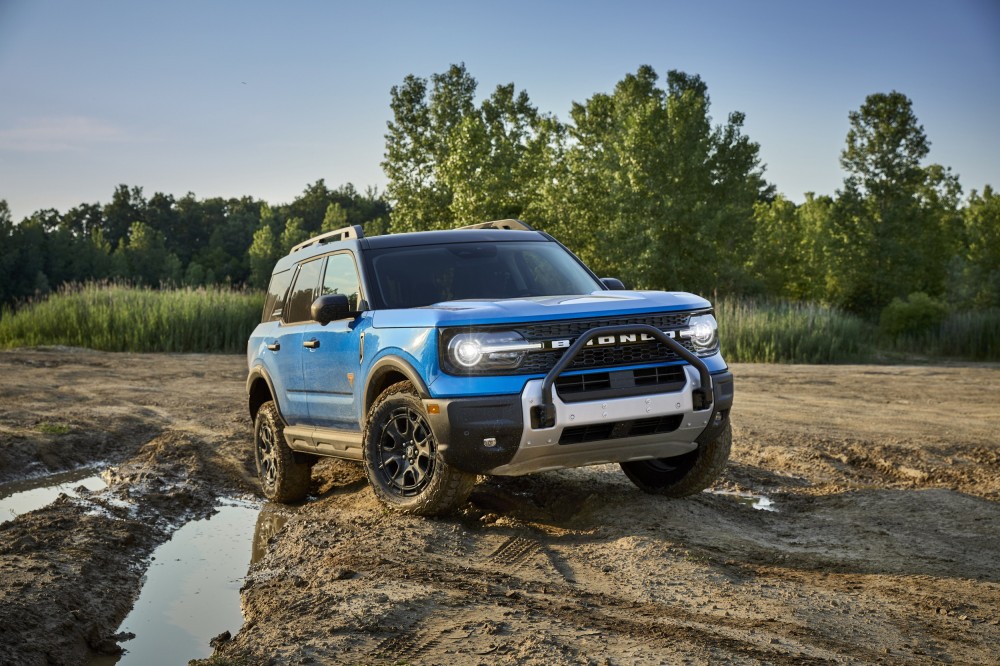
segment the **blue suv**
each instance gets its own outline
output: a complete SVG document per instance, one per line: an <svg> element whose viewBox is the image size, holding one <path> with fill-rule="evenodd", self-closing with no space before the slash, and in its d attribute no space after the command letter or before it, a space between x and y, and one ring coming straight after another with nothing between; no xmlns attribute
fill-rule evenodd
<svg viewBox="0 0 1000 666"><path fill-rule="evenodd" d="M446 514L465 502L479 474L516 475L561 468L616 462L641 490L676 498L708 488L725 466L731 446L730 412L734 382L721 353L711 303L687 292L629 291L615 278L600 279L556 239L513 219L451 230L366 237L357 225L321 235L295 246L274 268L260 324L249 337L247 394L254 427L255 462L265 497L284 503L303 499L308 492L312 466L320 455L362 462L376 497L393 509L426 515Z"/></svg>

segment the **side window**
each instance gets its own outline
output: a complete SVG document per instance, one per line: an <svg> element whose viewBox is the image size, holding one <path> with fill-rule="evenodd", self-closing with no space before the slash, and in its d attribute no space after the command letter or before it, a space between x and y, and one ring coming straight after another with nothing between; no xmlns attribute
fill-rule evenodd
<svg viewBox="0 0 1000 666"><path fill-rule="evenodd" d="M351 309L356 311L361 300L359 280L357 270L352 255L348 253L342 253L329 256L327 260L321 295L334 294L346 295Z"/></svg>
<svg viewBox="0 0 1000 666"><path fill-rule="evenodd" d="M318 260L314 260L301 264L290 294L283 318L286 323L296 323L312 320L310 311L312 303L315 299L323 262Z"/></svg>
<svg viewBox="0 0 1000 666"><path fill-rule="evenodd" d="M262 322L266 322L279 320L281 317L286 294L292 275L292 271L286 270L274 274L271 279L262 315Z"/></svg>

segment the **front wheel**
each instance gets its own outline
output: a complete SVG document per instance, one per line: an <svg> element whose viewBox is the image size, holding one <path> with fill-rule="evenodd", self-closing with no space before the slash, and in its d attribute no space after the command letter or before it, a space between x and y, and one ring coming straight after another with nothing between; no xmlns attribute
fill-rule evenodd
<svg viewBox="0 0 1000 666"><path fill-rule="evenodd" d="M729 458L732 440L731 425L727 422L724 430L712 441L700 444L696 450L674 457L620 463L621 468L631 481L645 492L671 497L682 497L695 494L711 486L722 472Z"/></svg>
<svg viewBox="0 0 1000 666"><path fill-rule="evenodd" d="M405 381L391 386L380 395L369 411L364 434L364 461L369 481L378 499L391 508L407 513L423 515L439 515L450 513L467 499L476 480L475 476L447 465L438 454L437 443L422 404L411 382Z"/></svg>
<svg viewBox="0 0 1000 666"><path fill-rule="evenodd" d="M298 462L294 454L285 441L283 432L284 426L274 401L268 401L261 406L256 417L254 427L255 462L263 494L269 500L280 502L295 502L304 499L308 493L311 475L311 466L307 463Z"/></svg>

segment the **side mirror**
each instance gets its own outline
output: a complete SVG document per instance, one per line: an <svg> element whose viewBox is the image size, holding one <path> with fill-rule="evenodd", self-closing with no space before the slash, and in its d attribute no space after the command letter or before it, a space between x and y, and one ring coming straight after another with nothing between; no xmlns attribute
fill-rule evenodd
<svg viewBox="0 0 1000 666"><path fill-rule="evenodd" d="M311 304L311 318L324 326L333 321L350 318L352 314L347 296L342 294L328 294L319 297Z"/></svg>
<svg viewBox="0 0 1000 666"><path fill-rule="evenodd" d="M609 277L601 278L601 282L610 290L626 290L626 288L622 281L616 278Z"/></svg>

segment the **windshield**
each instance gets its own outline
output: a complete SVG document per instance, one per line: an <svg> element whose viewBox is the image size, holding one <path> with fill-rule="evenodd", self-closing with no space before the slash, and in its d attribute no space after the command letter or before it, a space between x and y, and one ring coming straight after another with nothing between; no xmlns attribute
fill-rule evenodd
<svg viewBox="0 0 1000 666"><path fill-rule="evenodd" d="M376 294L384 308L405 308L425 306L445 301L466 299L495 300L539 296L582 295L605 289L577 259L556 242L494 242L490 243L463 243L417 246L371 250L367 254L371 263L370 275L375 276Z"/></svg>

